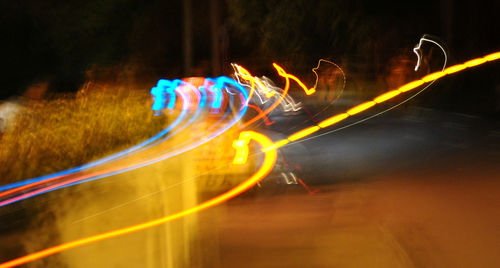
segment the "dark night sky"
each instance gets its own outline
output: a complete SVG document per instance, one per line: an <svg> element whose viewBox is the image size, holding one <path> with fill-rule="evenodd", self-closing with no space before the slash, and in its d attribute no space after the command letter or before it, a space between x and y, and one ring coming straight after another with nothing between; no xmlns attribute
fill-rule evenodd
<svg viewBox="0 0 500 268"><path fill-rule="evenodd" d="M414 45L423 33L432 34L444 40L449 47L452 63L483 55L500 49L498 20L496 12L500 9L498 1L472 1L465 4L450 0L432 1L350 1L262 0L258 1L242 0L218 0L218 24L221 31L219 38L226 40L227 48L223 51L224 61L237 61L255 67L268 64L274 60L290 61L310 65L320 57L347 58L360 59L376 69L377 62L382 62ZM38 81L48 81L50 91L74 91L86 80L85 72L92 67L136 65L137 73L147 79L163 76L170 78L181 76L183 62L182 1L143 1L124 0L54 1L22 0L16 1L0 0L0 31L3 37L0 43L2 84L0 88L0 99L22 94L27 86ZM450 109L476 110L487 105L480 112L498 114L498 64L482 67L476 72L463 75L447 87L453 87L454 93L445 91L443 96L455 95L455 100L450 103ZM192 0L194 67L205 66L210 60L211 54L209 1ZM475 104L465 104L472 100Z"/></svg>

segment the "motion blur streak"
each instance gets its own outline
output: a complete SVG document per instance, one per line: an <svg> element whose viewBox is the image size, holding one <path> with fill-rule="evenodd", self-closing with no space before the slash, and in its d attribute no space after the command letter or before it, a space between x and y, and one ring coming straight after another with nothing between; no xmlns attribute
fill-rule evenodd
<svg viewBox="0 0 500 268"><path fill-rule="evenodd" d="M399 88L398 90L402 92L406 92L416 88L425 83L424 82L423 80L417 80L412 82L411 82L404 85Z"/></svg>
<svg viewBox="0 0 500 268"><path fill-rule="evenodd" d="M281 140L277 142L276 142L272 145L263 149L263 150L261 151L266 152L270 150L274 150L285 145L289 143L290 141L286 139L282 140Z"/></svg>
<svg viewBox="0 0 500 268"><path fill-rule="evenodd" d="M276 150L270 150L265 153L264 160L260 169L249 178L238 185L234 188L222 194L189 209L161 218L128 227L105 233L73 241L49 248L0 264L0 268L4 268L17 266L61 252L70 249L103 240L139 231L166 223L201 211L217 205L226 201L244 192L256 184L266 176L273 169L277 156ZM264 148L271 146L273 143L267 136L253 131L245 131L240 134L259 143Z"/></svg>
<svg viewBox="0 0 500 268"><path fill-rule="evenodd" d="M313 126L308 128L307 128L297 132L293 134L288 137L288 140L293 141L294 141L309 135L310 134L315 132L321 128L317 126Z"/></svg>
<svg viewBox="0 0 500 268"><path fill-rule="evenodd" d="M23 194L4 200L0 202L0 207L16 202L35 196L66 187L74 185L92 180L103 178L108 176L120 173L120 171L127 171L137 167L140 165L134 165L131 167L120 167L97 172L96 172L73 178L48 186L26 192L27 191L22 191L27 188L43 183L57 179L58 177L53 178L14 189L5 192L0 194L1 197L7 194L5 193L11 193L10 194L21 191L23 192ZM181 90L179 93L183 99L187 100L188 98ZM184 107L189 106L189 101L185 101L183 107L183 111L187 111Z"/></svg>
<svg viewBox="0 0 500 268"><path fill-rule="evenodd" d="M249 71L242 67L236 64L232 64L233 68L235 68L235 77L237 78L239 83L241 83L239 79L240 76L251 83L251 89L248 95L248 99L246 103L245 102L245 107L250 101L252 96L255 89L255 85L254 80L252 76L249 72Z"/></svg>
<svg viewBox="0 0 500 268"><path fill-rule="evenodd" d="M325 128L343 120L349 116L347 113L341 113L343 114L339 114L323 121L318 124L320 128Z"/></svg>
<svg viewBox="0 0 500 268"><path fill-rule="evenodd" d="M283 77L292 79L293 80L303 89L306 94L306 95L310 95L316 92L316 91L315 87L308 89L303 82L296 77L290 74L286 73L282 67L275 63L273 63L273 66L277 69L279 74Z"/></svg>
<svg viewBox="0 0 500 268"><path fill-rule="evenodd" d="M402 92L398 90L393 90L386 93L375 98L374 101L377 103L381 103L390 99L400 94Z"/></svg>
<svg viewBox="0 0 500 268"><path fill-rule="evenodd" d="M448 60L446 49L433 39L428 39L431 37L430 36L426 34L421 38L420 39L418 44L414 47L413 51L416 55L417 57L417 61L416 65L414 69L416 72L419 68L421 63L422 55L421 47L424 41L425 42L429 42L437 46L443 51L445 65L445 67Z"/></svg>
<svg viewBox="0 0 500 268"><path fill-rule="evenodd" d="M262 109L255 105L253 105L249 104L248 106L249 108L253 108L255 110L260 114L258 115L263 114L263 115L262 117L266 125L270 125L276 122L272 121L270 121L268 117L264 114L263 113Z"/></svg>
<svg viewBox="0 0 500 268"><path fill-rule="evenodd" d="M274 103L260 114L253 118L243 124L240 128L243 129L247 127L263 117L268 114L278 106L284 99L288 92L290 84L288 78L282 75L285 72L282 68L275 64L272 65L277 69L277 70L279 74L285 78L285 87L281 95L275 103ZM252 88L251 92L253 92L255 84L253 82L252 84ZM246 71L249 75L253 78L248 71Z"/></svg>
<svg viewBox="0 0 500 268"><path fill-rule="evenodd" d="M111 161L122 157L128 154L139 150L150 144L169 133L173 129L183 121L187 114L187 108L190 106L189 99L178 90L176 92L181 95L182 103L182 108L181 112L174 122L166 128L151 138L137 145L123 151L87 164L77 167L72 168L67 170L19 182L6 185L0 187L0 197L4 197L13 193L21 191L34 186L49 182L77 172L85 170Z"/></svg>
<svg viewBox="0 0 500 268"><path fill-rule="evenodd" d="M462 64L452 66L444 70L430 74L421 79L413 81L402 86L396 90L390 91L378 96L372 101L366 102L352 108L345 113L336 115L324 120L318 124L318 126L309 127L294 134L290 135L287 139L289 141L294 141L312 134L316 132L321 128L324 128L330 126L343 120L350 116L366 110L381 102L386 101L399 95L394 92L398 91L401 93L414 89L427 82L431 82L450 74L486 63L495 60L500 59L500 52L496 52L491 54L490 54L483 57L470 60ZM263 153L269 150L274 150L287 144L288 142L279 141L281 142L275 143L271 146L263 149ZM283 69L275 64L273 64L281 75L285 73ZM454 72L446 72L451 69ZM433 81L429 79L433 77Z"/></svg>
<svg viewBox="0 0 500 268"><path fill-rule="evenodd" d="M347 114L352 115L359 113L366 110L370 108L376 104L376 102L372 101L368 101L352 108L347 111Z"/></svg>
<svg viewBox="0 0 500 268"><path fill-rule="evenodd" d="M239 121L246 112L246 106L244 109L239 111L235 118L229 122L226 126L219 129L193 143L189 144L174 151L164 152L158 156L151 159L144 160L141 162L126 166L122 166L81 176L64 181L45 187L31 191L15 197L10 198L0 202L0 207L28 198L62 188L71 186L77 184L103 178L109 176L118 174L152 164L169 158L190 150L201 145L222 134L223 133ZM235 86L241 94L242 98L242 102L245 102L247 98L246 92L241 85L240 85L233 80L227 77L218 77L216 80L221 88L223 84L230 84ZM199 113L199 109L197 111L194 117L197 117ZM181 89L178 93L185 94ZM188 124L193 123L191 119ZM196 105L199 108L200 104Z"/></svg>

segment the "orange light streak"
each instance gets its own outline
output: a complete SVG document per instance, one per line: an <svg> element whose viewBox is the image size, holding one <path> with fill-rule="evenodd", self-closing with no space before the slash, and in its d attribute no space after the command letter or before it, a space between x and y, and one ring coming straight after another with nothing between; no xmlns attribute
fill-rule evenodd
<svg viewBox="0 0 500 268"><path fill-rule="evenodd" d="M204 202L196 206L165 217L124 228L109 232L104 233L73 241L32 253L22 257L0 264L0 268L4 268L17 266L67 250L88 244L139 231L160 225L201 211L210 208L226 201L244 192L256 184L266 176L273 168L277 158L277 154L276 150L270 150L265 152L265 157L260 169L249 178L230 190L222 194ZM240 134L259 143L264 148L271 146L273 143L267 136L253 131L245 131Z"/></svg>
<svg viewBox="0 0 500 268"><path fill-rule="evenodd" d="M454 65L447 68L443 70L446 74L451 74L457 72L458 72L467 68L467 66L463 64L456 64L458 65Z"/></svg>
<svg viewBox="0 0 500 268"><path fill-rule="evenodd" d="M440 71L438 72L432 73L423 77L421 80L425 82L430 82L434 80L438 79L446 75L447 75L444 71Z"/></svg>
<svg viewBox="0 0 500 268"><path fill-rule="evenodd" d="M273 63L273 65L278 71L279 75L285 78L290 78L296 82L304 91L307 94L305 95L310 95L316 92L316 91L315 87L308 89L306 85L305 87L305 84L295 76L287 73L286 72L282 67L275 63Z"/></svg>
<svg viewBox="0 0 500 268"><path fill-rule="evenodd" d="M293 134L284 140L274 143L265 135L251 131L246 131L241 133L245 139L249 137L262 145L262 150L265 154L265 158L261 168L251 177L234 188L220 195L189 209L155 220L82 239L66 243L40 251L0 264L0 268L6 268L21 265L66 250L87 244L142 230L166 223L212 207L228 200L240 194L256 184L266 176L272 169L275 163L277 156L277 149L287 144L291 141L299 136L305 137L318 131L320 126L313 126ZM463 64L467 67L462 70L492 61L496 60L500 58L500 52L496 52L486 56L468 61ZM422 79L411 82L397 89L402 92L406 92L421 85L425 82ZM286 84L285 89L280 99L282 100L289 88L289 77L283 69L275 63L273 65L280 75L286 78ZM339 114L322 121L319 125L327 125L328 120L340 122L349 116ZM348 112L358 107L360 109L366 106L372 107L377 103L374 101L369 101L350 109ZM438 72L434 73L438 79L450 74L443 71L444 75L437 75ZM242 148L244 142L237 142L236 147ZM374 99L384 96L383 94ZM246 153L241 151L240 155ZM277 106L276 104L271 110Z"/></svg>
<svg viewBox="0 0 500 268"><path fill-rule="evenodd" d="M293 141L294 141L309 135L319 130L321 128L318 126L314 126L307 128L297 132L293 134L288 137L288 140Z"/></svg>
<svg viewBox="0 0 500 268"><path fill-rule="evenodd" d="M500 52L495 52L497 53L493 53L488 55L484 57L487 61L491 61L496 60L500 58Z"/></svg>
<svg viewBox="0 0 500 268"><path fill-rule="evenodd" d="M377 103L373 101L369 101L364 103L363 103L354 107L350 109L346 112L347 114L352 115L359 113L372 107Z"/></svg>
<svg viewBox="0 0 500 268"><path fill-rule="evenodd" d="M487 62L487 59L483 58L476 58L478 59L473 59L466 62L463 64L466 65L468 67L473 67L484 63Z"/></svg>
<svg viewBox="0 0 500 268"><path fill-rule="evenodd" d="M406 92L416 88L425 83L424 82L423 80L415 80L415 81L408 83L404 85L397 89L402 92Z"/></svg>
<svg viewBox="0 0 500 268"><path fill-rule="evenodd" d="M462 64L455 65L447 68L442 71L436 72L423 77L423 78L408 83L400 87L396 90L393 90L378 96L371 101L365 102L350 109L345 113L335 115L320 122L317 126L313 126L297 132L291 135L286 139L275 143L268 147L264 147L263 152L270 150L275 150L287 144L291 141L296 141L312 134L323 128L330 126L344 120L350 116L366 110L374 106L379 103L386 101L395 97L401 93L409 91L418 87L427 82L431 82L451 74L492 61L500 59L500 52L494 52L496 53L489 54L483 57L470 60ZM281 76L283 72L286 74L282 68L278 66L277 70Z"/></svg>
<svg viewBox="0 0 500 268"><path fill-rule="evenodd" d="M318 126L322 128L325 128L332 125L345 119L349 116L347 113L343 113L329 118L319 123Z"/></svg>
<svg viewBox="0 0 500 268"><path fill-rule="evenodd" d="M402 92L398 90L392 90L377 97L373 100L377 103L381 103L390 99L400 94Z"/></svg>
<svg viewBox="0 0 500 268"><path fill-rule="evenodd" d="M285 139L281 140L277 142L276 142L270 146L268 147L266 147L261 151L265 152L270 150L274 150L287 144L290 142L288 139Z"/></svg>
<svg viewBox="0 0 500 268"><path fill-rule="evenodd" d="M264 113L263 117L262 117L266 125L270 125L276 122L273 121L270 121L268 117ZM262 114L263 113L262 109L255 105L248 104L250 105L247 106L254 109L260 114Z"/></svg>
<svg viewBox="0 0 500 268"><path fill-rule="evenodd" d="M268 114L278 106L283 100L287 94L289 89L290 84L288 79L285 76L285 88L284 88L282 93L278 100L265 110L262 113L246 122L241 126L239 127L242 129L250 125L260 119L264 116ZM273 66L277 69L278 73L282 76L281 73L285 73L286 74L279 66L273 64Z"/></svg>

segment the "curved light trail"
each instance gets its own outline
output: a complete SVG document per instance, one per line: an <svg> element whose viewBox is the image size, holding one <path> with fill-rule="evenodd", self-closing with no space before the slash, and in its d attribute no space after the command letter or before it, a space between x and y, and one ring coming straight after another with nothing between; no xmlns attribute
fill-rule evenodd
<svg viewBox="0 0 500 268"><path fill-rule="evenodd" d="M285 139L276 142L271 146L264 149L264 151L271 150L275 150L286 145L291 142L299 140L319 131L321 129L329 127L342 121L351 116L362 112L376 105L389 100L403 93L405 93L417 88L426 83L432 82L443 77L462 71L466 69L478 66L482 64L500 59L500 52L496 52L491 54L490 54L483 57L472 59L461 64L454 65L444 69L444 70L432 73L425 76L420 79L410 82L398 88L398 89L387 92L378 96L372 100L360 104L350 109L343 113L338 114L328 118L313 126L303 129L292 134Z"/></svg>
<svg viewBox="0 0 500 268"><path fill-rule="evenodd" d="M152 137L147 140L125 150L120 152L100 159L80 166L71 168L66 170L42 176L22 181L0 186L0 197L4 196L6 191L11 189L16 190L22 190L26 188L19 188L27 185L34 185L39 184L81 171L103 164L107 162L121 158L150 144L159 139L168 133L182 122L187 114L187 107L189 107L189 103L187 99L180 98L183 100L183 107L178 117L166 128Z"/></svg>
<svg viewBox="0 0 500 268"><path fill-rule="evenodd" d="M283 101L285 97L288 93L289 87L290 86L289 79L285 79L285 87L281 95L276 102L253 118L243 124L240 128L243 129L247 127L262 118L268 114L273 110ZM283 69L276 64L272 64L278 72L279 75L284 77L286 74ZM248 76L245 76L245 79L252 81L252 87L251 92L253 92L255 84L255 80L247 70Z"/></svg>
<svg viewBox="0 0 500 268"><path fill-rule="evenodd" d="M392 99L399 95L415 89L426 83L429 83L446 76L455 73L492 61L500 59L500 52L496 52L482 57L473 59L461 64L454 65L443 70L429 74L419 79L406 84L395 90L390 91L380 95L372 100L360 104L342 113L330 117L320 122L316 125L309 127L289 135L286 139L274 142L262 134L251 131L245 131L240 134L240 138L232 144L236 151L234 162L236 164L245 163L248 156L249 149L248 145L251 139L257 142L262 146L261 150L265 155L264 161L261 167L255 174L232 189L221 195L215 197L196 206L162 218L101 234L73 241L43 250L0 264L0 268L10 267L23 264L76 247L95 242L146 229L175 220L214 206L226 201L240 194L253 186L265 177L272 169L275 163L277 156L277 149L291 142L301 140L310 135L344 120L349 117L365 111L379 104ZM306 94L313 93L312 89L308 89L294 76L286 73L279 65L273 64L279 75L285 78L285 88L282 95L277 102L270 106L274 109L281 102L288 91L290 84L289 80L291 79L297 82L305 90ZM139 164L139 166L149 164L153 161L155 162L169 158L163 155L150 161ZM244 128L259 119L258 116L244 123ZM237 122L243 115L247 105L244 105L243 112L240 113L233 122ZM229 128L221 129L218 135ZM241 90L242 94L246 94L246 90ZM236 87L240 88L242 86L237 83ZM261 114L267 114L268 109ZM242 103L247 103L248 98ZM193 147L199 146L193 143Z"/></svg>
<svg viewBox="0 0 500 268"><path fill-rule="evenodd" d="M107 239L147 229L153 227L193 214L212 207L224 202L244 192L256 184L266 176L273 168L277 157L277 153L274 149L265 153L264 160L260 169L249 178L230 190L220 195L206 201L196 206L165 217L124 228L73 241L49 248L0 264L0 268L4 268L17 266L67 250L77 247ZM263 148L268 147L272 144L272 141L264 135L256 132L249 131L241 132L241 136L245 136L245 139L250 139L260 144Z"/></svg>
<svg viewBox="0 0 500 268"><path fill-rule="evenodd" d="M4 197L4 200L0 201L0 207L32 197L62 188L118 174L148 165L161 161L192 149L205 143L218 136L227 130L239 121L246 111L246 107L242 110L238 109L238 113L233 120L219 130L214 131L210 134L200 138L195 142L184 146L178 149L160 153L156 156L131 165L110 168L103 171L94 172L73 178L67 179L61 182L56 182L50 185L42 185L62 178L60 177L55 177L40 181L3 192L0 192L0 197ZM163 139L151 145L152 146L161 142L178 133L189 125L192 124L201 112L200 107L203 107L206 100L205 94L200 95L196 88L187 82L181 81L177 85L184 85L191 89L191 91L197 95L198 103L195 114L186 124ZM232 85L241 93L238 95L242 96L242 103L246 103L246 92L243 87L230 78L224 77L220 77L213 80L221 91L224 85ZM189 107L189 102L183 102L183 111L187 111ZM190 99L182 90L178 90L183 99ZM37 187L28 191L26 189ZM226 112L223 118L228 115ZM22 193L17 196L16 193Z"/></svg>

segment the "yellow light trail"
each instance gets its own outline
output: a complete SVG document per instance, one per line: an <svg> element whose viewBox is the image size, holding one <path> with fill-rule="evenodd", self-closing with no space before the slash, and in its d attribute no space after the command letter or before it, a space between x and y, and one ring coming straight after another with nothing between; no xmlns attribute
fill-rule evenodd
<svg viewBox="0 0 500 268"><path fill-rule="evenodd" d="M285 87L281 95L278 100L265 110L261 113L255 117L244 123L240 128L243 129L260 119L262 118L276 108L283 100L287 94L289 89L289 79L286 79L285 86ZM241 76L246 80L247 80L251 81L252 87L251 92L255 91L254 90L255 82L253 76L245 69L241 67L239 68L237 67L238 70L244 70L243 72L244 76ZM287 74L281 69L282 68L277 65L273 64L276 69L281 76L282 73ZM250 100L250 96L248 99Z"/></svg>
<svg viewBox="0 0 500 268"><path fill-rule="evenodd" d="M282 67L275 63L273 63L273 66L278 70L278 74L283 77L287 79L287 82L289 78L290 79L294 80L304 91L307 94L305 95L310 95L316 92L316 91L315 87L310 88L310 89L299 79L295 76L287 73Z"/></svg>
<svg viewBox="0 0 500 268"><path fill-rule="evenodd" d="M321 129L328 127L344 120L350 116L360 113L378 104L389 100L401 94L412 90L426 83L431 82L451 74L459 72L469 68L478 66L485 63L500 59L500 52L496 52L485 56L469 60L464 63L451 66L441 71L435 72L425 76L421 79L415 80L404 85L395 90L387 92L378 96L371 101L367 101L348 110L347 112L335 115L322 121L315 126L309 127L292 134L285 139L272 144L271 146L267 147L262 150L264 152L275 150L293 141L296 141L315 133ZM286 78L291 78L295 80L292 75L287 74L282 68L278 66L280 69L276 68L280 74Z"/></svg>
<svg viewBox="0 0 500 268"><path fill-rule="evenodd" d="M313 126L297 132L291 135L286 139L273 143L266 135L251 131L245 131L240 134L240 139L236 141L233 145L237 151L235 161L237 163L244 163L248 154L248 148L246 148L247 140L253 139L262 146L262 150L265 154L265 159L260 169L248 179L243 182L234 188L222 194L200 204L196 206L162 218L105 233L69 242L43 250L0 264L0 268L14 267L70 249L103 240L135 232L160 225L204 210L224 202L242 193L256 184L266 176L273 169L277 156L277 149L287 144L291 141L295 141L312 134L323 128L330 126L343 120L354 114L361 112L377 104L391 99L399 94L387 92L377 97L372 101L368 101L349 110L345 113L338 114L322 121L317 126ZM430 74L421 79L413 81L404 85L397 89L400 93L406 92L416 88L425 83L434 80L428 80L431 78L438 79L448 75L454 73L492 61L500 59L500 52L496 52L483 57L470 60L464 63L449 67L442 71ZM273 64L280 75L286 78L286 84L285 89L280 99L281 101L288 90L289 86L289 78L299 81L295 76L287 74L279 65ZM422 80L426 78L427 81Z"/></svg>
<svg viewBox="0 0 500 268"><path fill-rule="evenodd" d="M160 225L201 211L217 205L226 201L244 192L256 184L266 176L273 169L277 156L277 150L270 150L265 152L265 157L260 169L249 178L230 190L222 194L193 207L165 217L124 228L104 233L73 241L32 253L22 257L0 264L0 268L4 268L17 266L67 250L92 243L111 238L139 231ZM238 143L237 149L243 149L241 145L253 140L260 144L264 148L271 146L273 143L267 136L253 131L245 131L240 134L242 142ZM243 153L237 151L237 156Z"/></svg>

